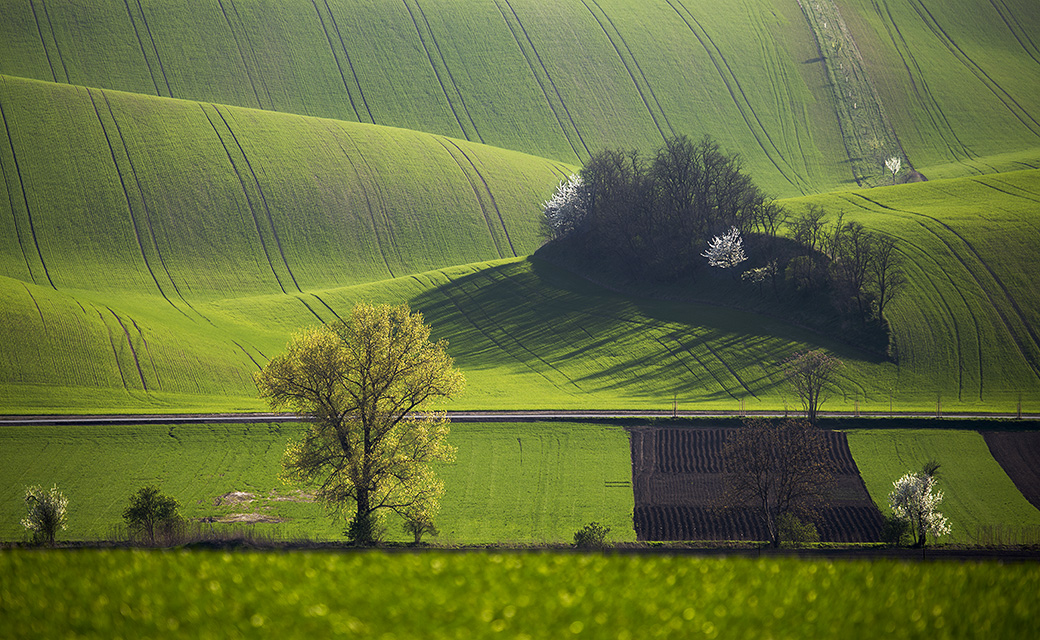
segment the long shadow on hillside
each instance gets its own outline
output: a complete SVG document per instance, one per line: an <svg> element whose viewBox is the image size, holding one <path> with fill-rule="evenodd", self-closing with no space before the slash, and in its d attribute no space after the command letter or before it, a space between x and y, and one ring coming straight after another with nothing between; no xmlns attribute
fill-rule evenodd
<svg viewBox="0 0 1040 640"><path fill-rule="evenodd" d="M782 382L778 364L795 350L823 346L844 358L865 360L865 354L771 318L706 304L639 299L610 291L537 258L465 272L441 271L445 281L410 301L414 309L421 310L434 328L435 338L448 338L451 352L459 365L468 370L502 369L539 376L556 387L573 392L612 391L635 397L657 397L674 394L724 401L768 395Z"/></svg>

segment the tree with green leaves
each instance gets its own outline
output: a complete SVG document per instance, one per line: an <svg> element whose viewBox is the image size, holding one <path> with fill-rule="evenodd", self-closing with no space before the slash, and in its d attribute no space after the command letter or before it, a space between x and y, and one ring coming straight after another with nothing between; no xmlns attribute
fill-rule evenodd
<svg viewBox="0 0 1040 640"><path fill-rule="evenodd" d="M162 494L156 486L146 486L138 490L135 494L131 496L129 504L122 514L129 532L133 536L146 536L149 543L155 544L156 534L171 533L180 522L177 500L170 496Z"/></svg>
<svg viewBox="0 0 1040 640"><path fill-rule="evenodd" d="M357 304L350 318L302 332L292 338L285 353L274 358L254 377L260 394L274 410L287 409L305 415L312 425L302 440L290 442L283 458L283 479L316 486L316 499L332 511L355 509L348 527L348 536L358 544L371 544L377 537L379 516L391 511L413 520L419 512L435 513L444 485L433 473L431 462L454 460L454 448L446 442L450 424L445 413L432 410L433 403L459 395L466 381L447 352L446 341L430 342L430 329L419 312L412 313L406 304L398 306Z"/></svg>

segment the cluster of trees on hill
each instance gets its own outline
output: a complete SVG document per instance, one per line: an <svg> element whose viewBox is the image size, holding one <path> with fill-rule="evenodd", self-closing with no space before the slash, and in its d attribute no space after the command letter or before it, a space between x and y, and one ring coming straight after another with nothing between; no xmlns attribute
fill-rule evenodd
<svg viewBox="0 0 1040 640"><path fill-rule="evenodd" d="M739 157L725 152L709 136L696 143L683 135L667 140L650 159L635 152L604 150L591 157L579 173L560 185L553 197L544 204L544 226L550 242L565 246L568 252L594 261L608 260L623 267L632 278L650 281L672 281L682 278L697 278L712 270L739 272L742 280L756 285L755 290L780 298L795 293L815 304L830 302L841 315L880 324L886 307L905 284L895 240L838 215L832 224L825 209L811 205L796 215L768 197L743 170Z"/></svg>

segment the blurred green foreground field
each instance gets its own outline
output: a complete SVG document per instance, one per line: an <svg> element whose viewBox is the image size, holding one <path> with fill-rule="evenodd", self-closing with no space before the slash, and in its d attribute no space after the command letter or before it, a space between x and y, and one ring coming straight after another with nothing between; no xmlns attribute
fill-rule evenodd
<svg viewBox="0 0 1040 640"><path fill-rule="evenodd" d="M364 552L340 554L315 552L267 553L171 552L91 550L78 552L0 551L0 623L13 637L246 637L487 638L653 638L779 637L852 638L1022 638L1033 634L1039 618L1032 596L1040 591L1040 569L1035 564L848 562L814 560L560 554L404 553Z"/></svg>

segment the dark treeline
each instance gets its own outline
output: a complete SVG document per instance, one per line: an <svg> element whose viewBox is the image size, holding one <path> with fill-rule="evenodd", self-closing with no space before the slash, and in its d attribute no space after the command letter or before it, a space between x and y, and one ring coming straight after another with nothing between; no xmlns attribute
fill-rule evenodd
<svg viewBox="0 0 1040 640"><path fill-rule="evenodd" d="M754 295L830 309L845 322L883 329L885 309L904 284L895 239L812 205L796 213L785 209L762 192L743 170L738 157L724 152L709 136L695 143L683 135L670 139L650 157L618 150L603 150L590 158L577 176L562 184L552 199L545 203L545 228L552 244L591 264L609 262L637 281L664 282L702 278L724 270L711 268L703 253L721 236L735 237L747 259L731 269L731 281L739 280Z"/></svg>

